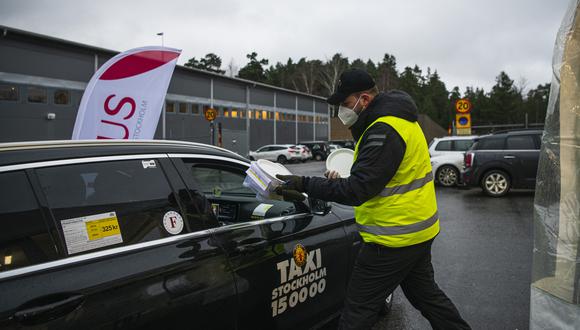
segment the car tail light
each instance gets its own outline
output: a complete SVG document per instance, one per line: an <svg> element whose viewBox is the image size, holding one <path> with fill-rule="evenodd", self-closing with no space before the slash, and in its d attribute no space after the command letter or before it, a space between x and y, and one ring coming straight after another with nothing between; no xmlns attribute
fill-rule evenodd
<svg viewBox="0 0 580 330"><path fill-rule="evenodd" d="M294 152L297 150L293 147L289 147L288 150L290 152Z"/></svg>
<svg viewBox="0 0 580 330"><path fill-rule="evenodd" d="M464 157L464 159L465 167L468 168L472 166L473 165L474 155L473 153L466 153Z"/></svg>

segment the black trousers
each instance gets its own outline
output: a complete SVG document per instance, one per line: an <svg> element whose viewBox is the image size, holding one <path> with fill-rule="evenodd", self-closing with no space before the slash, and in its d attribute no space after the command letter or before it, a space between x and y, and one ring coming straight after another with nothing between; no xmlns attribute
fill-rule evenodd
<svg viewBox="0 0 580 330"><path fill-rule="evenodd" d="M359 252L347 291L347 295L339 326L340 330L363 329L369 329L376 323L380 309L384 306L386 297L399 285L410 302L430 323L433 329L470 329L469 325L463 320L458 311L451 301L438 286L435 282L433 269L431 261L431 247L433 240L415 245L401 248L391 248L380 245L364 243Z"/></svg>

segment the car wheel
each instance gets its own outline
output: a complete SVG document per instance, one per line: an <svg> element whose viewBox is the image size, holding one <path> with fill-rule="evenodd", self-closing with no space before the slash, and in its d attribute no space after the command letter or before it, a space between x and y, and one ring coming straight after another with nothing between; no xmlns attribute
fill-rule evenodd
<svg viewBox="0 0 580 330"><path fill-rule="evenodd" d="M385 302L383 306L380 311L380 312L382 315L386 315L392 310L393 298L393 292L386 297Z"/></svg>
<svg viewBox="0 0 580 330"><path fill-rule="evenodd" d="M308 160L306 159L302 159L301 162L304 163Z"/></svg>
<svg viewBox="0 0 580 330"><path fill-rule="evenodd" d="M511 187L510 177L504 171L496 170L491 170L484 175L481 184L483 191L488 195L494 197L499 197L503 196L508 193Z"/></svg>
<svg viewBox="0 0 580 330"><path fill-rule="evenodd" d="M281 155L277 157L277 162L283 164L285 164L287 162L287 158L285 156Z"/></svg>
<svg viewBox="0 0 580 330"><path fill-rule="evenodd" d="M322 155L318 154L315 155L315 160L320 161L322 160Z"/></svg>
<svg viewBox="0 0 580 330"><path fill-rule="evenodd" d="M444 165L438 169L436 177L437 178L437 182L443 186L447 187L451 187L457 185L458 181L459 174L458 170L454 167L449 165Z"/></svg>

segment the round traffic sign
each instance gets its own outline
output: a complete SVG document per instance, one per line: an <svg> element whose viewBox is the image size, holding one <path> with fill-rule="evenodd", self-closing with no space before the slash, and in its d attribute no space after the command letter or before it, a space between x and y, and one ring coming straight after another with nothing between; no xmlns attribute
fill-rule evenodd
<svg viewBox="0 0 580 330"><path fill-rule="evenodd" d="M217 117L218 113L216 109L210 108L206 108L208 109L204 109L204 116L206 120L211 121L215 120Z"/></svg>
<svg viewBox="0 0 580 330"><path fill-rule="evenodd" d="M455 107L457 112L460 113L469 113L471 109L471 102L467 99L460 99L456 101Z"/></svg>

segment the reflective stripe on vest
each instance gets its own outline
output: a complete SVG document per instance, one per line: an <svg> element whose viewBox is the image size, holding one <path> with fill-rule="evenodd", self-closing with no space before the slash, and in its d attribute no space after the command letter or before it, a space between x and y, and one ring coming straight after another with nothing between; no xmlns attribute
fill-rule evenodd
<svg viewBox="0 0 580 330"><path fill-rule="evenodd" d="M433 180L433 175L430 171L424 178L417 179L410 183L393 187L386 187L378 194L383 197L386 197L398 194L402 194L422 187Z"/></svg>
<svg viewBox="0 0 580 330"><path fill-rule="evenodd" d="M438 219L438 211L433 216L423 221L414 223L409 225L395 226L384 227L378 226L373 226L357 224L358 229L360 231L376 235L400 235L418 232L428 228L435 224Z"/></svg>

